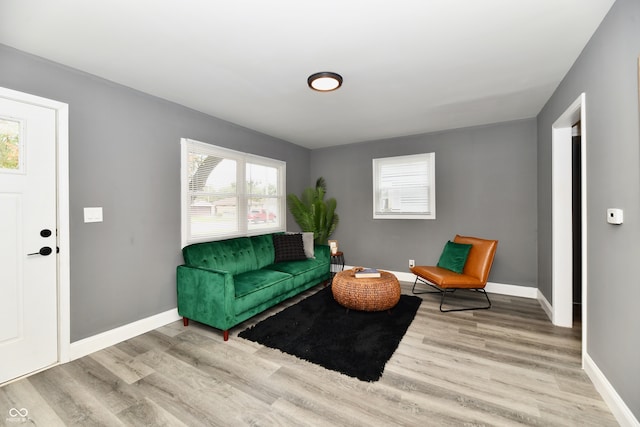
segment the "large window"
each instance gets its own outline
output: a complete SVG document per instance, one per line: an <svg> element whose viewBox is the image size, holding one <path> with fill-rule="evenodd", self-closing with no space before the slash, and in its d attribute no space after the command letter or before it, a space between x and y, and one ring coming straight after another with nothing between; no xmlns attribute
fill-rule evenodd
<svg viewBox="0 0 640 427"><path fill-rule="evenodd" d="M286 230L285 216L286 202L285 176L286 166L285 162L231 150L187 139L182 139L182 246L196 242L223 239L233 237L268 233Z"/></svg>
<svg viewBox="0 0 640 427"><path fill-rule="evenodd" d="M435 219L435 153L426 153L422 154L374 159L373 160L373 219Z"/></svg>

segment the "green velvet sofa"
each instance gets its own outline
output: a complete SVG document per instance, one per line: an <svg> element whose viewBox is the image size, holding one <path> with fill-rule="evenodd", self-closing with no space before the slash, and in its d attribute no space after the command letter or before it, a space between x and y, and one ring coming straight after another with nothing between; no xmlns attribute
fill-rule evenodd
<svg viewBox="0 0 640 427"><path fill-rule="evenodd" d="M178 312L187 327L189 319L223 330L224 341L227 341L229 329L263 311L318 284L328 281L330 277L330 253L328 245L314 245L314 257L274 263L276 256L272 234L257 236L236 238L220 241L192 244L183 248L184 264L177 267L177 288Z"/></svg>

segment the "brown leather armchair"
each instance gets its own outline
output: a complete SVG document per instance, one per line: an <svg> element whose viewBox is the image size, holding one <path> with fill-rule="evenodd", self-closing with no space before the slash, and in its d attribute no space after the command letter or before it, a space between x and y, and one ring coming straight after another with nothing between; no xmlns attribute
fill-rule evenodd
<svg viewBox="0 0 640 427"><path fill-rule="evenodd" d="M489 240L473 237L456 235L454 243L472 244L461 274L438 266L415 266L411 268L411 272L416 275L412 291L414 294L431 293L441 293L440 311L444 312L483 309L488 309L492 306L488 296L484 289L492 266L498 242L497 240ZM454 292L459 289L473 290L483 293L489 305L448 309L442 309L446 294ZM418 281L437 290L434 291L415 291Z"/></svg>

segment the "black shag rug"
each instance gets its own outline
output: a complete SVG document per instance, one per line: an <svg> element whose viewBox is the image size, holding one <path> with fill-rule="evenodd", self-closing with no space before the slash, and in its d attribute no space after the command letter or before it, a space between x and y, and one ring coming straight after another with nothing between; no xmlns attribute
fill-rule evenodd
<svg viewBox="0 0 640 427"><path fill-rule="evenodd" d="M398 304L390 312L365 312L346 309L334 301L330 286L241 332L240 337L274 348L324 367L364 381L376 381L381 377L386 363L392 356L413 319L422 301L419 297L402 295Z"/></svg>

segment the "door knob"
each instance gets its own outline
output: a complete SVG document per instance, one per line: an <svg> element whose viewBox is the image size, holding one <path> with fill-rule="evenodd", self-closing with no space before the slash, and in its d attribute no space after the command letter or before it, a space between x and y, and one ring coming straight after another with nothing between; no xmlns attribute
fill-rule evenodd
<svg viewBox="0 0 640 427"><path fill-rule="evenodd" d="M51 230L47 229L44 229L40 231L40 233L41 237L46 238L46 237L50 237L52 234Z"/></svg>
<svg viewBox="0 0 640 427"><path fill-rule="evenodd" d="M39 255L46 256L50 255L53 251L52 248L46 246L41 248L40 249L38 252L27 254L28 256L35 255Z"/></svg>

